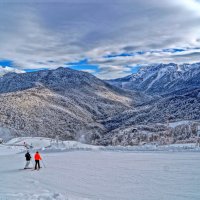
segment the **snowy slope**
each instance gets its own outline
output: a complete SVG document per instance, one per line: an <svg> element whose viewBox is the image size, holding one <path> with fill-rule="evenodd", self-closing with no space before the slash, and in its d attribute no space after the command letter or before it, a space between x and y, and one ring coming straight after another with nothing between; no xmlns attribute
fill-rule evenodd
<svg viewBox="0 0 200 200"><path fill-rule="evenodd" d="M42 137L20 137L18 138L14 138L4 144L4 145L9 147L15 146L24 151L26 149L25 146L27 146L29 150L33 151L39 149L46 152L47 151L63 150L96 150L104 147L85 144L75 141L63 141L59 140L57 141L54 139Z"/></svg>
<svg viewBox="0 0 200 200"><path fill-rule="evenodd" d="M199 154L192 152L188 153L150 152L144 152L136 153L128 151L83 151L53 152L41 152L46 168L43 167L40 171L25 170L21 170L25 164L24 157L24 153L20 153L18 147L5 146L0 145L0 158L1 162L0 173L0 198L8 200L101 200L130 200L134 199L141 200L167 200L171 199L180 200L196 200L200 198L199 188L200 180L200 176L199 169L200 165ZM46 145L48 140L44 138L23 138L27 141L39 144L40 143ZM23 140L18 138L9 142L9 144L15 144Z"/></svg>

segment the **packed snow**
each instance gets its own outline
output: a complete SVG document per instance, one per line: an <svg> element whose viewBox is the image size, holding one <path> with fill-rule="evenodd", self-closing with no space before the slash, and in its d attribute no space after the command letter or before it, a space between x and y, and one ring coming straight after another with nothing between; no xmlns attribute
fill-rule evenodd
<svg viewBox="0 0 200 200"><path fill-rule="evenodd" d="M199 184L200 186L200 170L199 148L194 144L166 146L162 148L156 145L139 147L99 147L80 143L72 141L58 141L47 138L37 138L27 137L25 138L15 138L6 143L0 145L0 158L1 162L0 173L0 199L3 200L131 200L135 199L140 200L167 200L171 199L178 200L196 200L200 199ZM43 159L41 170L37 171L31 169L23 170L25 163L24 153L26 152L25 143L29 148L32 158L36 150L39 150ZM32 161L31 165L35 164ZM160 148L161 150L155 151Z"/></svg>

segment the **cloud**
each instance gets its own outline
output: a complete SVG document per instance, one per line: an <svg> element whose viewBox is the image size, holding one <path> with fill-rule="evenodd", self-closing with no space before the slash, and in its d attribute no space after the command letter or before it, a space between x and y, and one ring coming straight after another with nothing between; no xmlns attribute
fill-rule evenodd
<svg viewBox="0 0 200 200"><path fill-rule="evenodd" d="M4 75L4 74L12 72L19 73L25 73L25 71L23 70L21 70L6 66L7 67L4 67L0 66L0 76Z"/></svg>
<svg viewBox="0 0 200 200"><path fill-rule="evenodd" d="M134 66L138 64L145 64L165 62L194 62L198 61L195 48L200 46L200 5L199 1L193 0L164 0L160 1L156 0L127 0L123 1L119 0L88 0L84 1L80 0L42 0L31 0L27 1L21 0L2 0L0 3L1 8L0 17L0 59L7 59L12 60L14 65L18 68L22 69L33 69L48 68L52 69L60 66L64 66L68 62L75 62L83 59L88 58L89 62L95 65L99 64L99 71L96 76L103 78L122 76L132 71L127 71L127 66ZM141 55L137 54L132 56L108 59L104 58L105 55L138 52L143 51L147 53ZM175 53L167 52L163 52L163 49L173 49L176 48L185 48L187 52L179 52Z"/></svg>
<svg viewBox="0 0 200 200"><path fill-rule="evenodd" d="M118 66L110 65L102 65L98 68L100 69L98 75L97 73L97 77L101 78L102 79L112 79L125 76L129 75L131 72L131 67Z"/></svg>
<svg viewBox="0 0 200 200"><path fill-rule="evenodd" d="M95 70L89 69L82 69L79 71L89 72L87 73L95 74L97 72Z"/></svg>

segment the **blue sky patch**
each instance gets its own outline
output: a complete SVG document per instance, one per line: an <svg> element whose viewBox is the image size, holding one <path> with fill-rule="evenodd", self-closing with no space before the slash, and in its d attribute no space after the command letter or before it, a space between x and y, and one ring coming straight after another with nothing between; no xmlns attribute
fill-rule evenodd
<svg viewBox="0 0 200 200"><path fill-rule="evenodd" d="M48 70L48 68L40 68L38 69L24 69L25 72L34 72L42 70Z"/></svg>
<svg viewBox="0 0 200 200"><path fill-rule="evenodd" d="M185 49L177 48L174 48L170 49L164 49L161 51L166 52L174 53L178 52L182 52L187 51Z"/></svg>
<svg viewBox="0 0 200 200"><path fill-rule="evenodd" d="M103 56L103 58L108 58L123 57L131 57L137 55L142 55L146 53L146 51L139 51L135 52L125 52L117 54L118 53L114 54L115 53Z"/></svg>
<svg viewBox="0 0 200 200"><path fill-rule="evenodd" d="M13 62L10 60L0 60L0 66L4 67L9 66L7 67L12 67L13 66Z"/></svg>
<svg viewBox="0 0 200 200"><path fill-rule="evenodd" d="M83 65L88 64L88 59L84 59L82 60L73 62L69 62L65 64L67 65Z"/></svg>
<svg viewBox="0 0 200 200"><path fill-rule="evenodd" d="M96 72L100 72L99 71L98 65L84 64L82 65L69 65L68 67L72 69L79 70L93 70L96 74Z"/></svg>
<svg viewBox="0 0 200 200"><path fill-rule="evenodd" d="M141 67L140 65L137 65L133 67L131 71L131 73L137 73Z"/></svg>
<svg viewBox="0 0 200 200"><path fill-rule="evenodd" d="M66 66L72 69L79 70L90 70L94 71L94 73L100 72L99 71L99 66L97 65L89 64L88 59L84 59L76 62L72 62L66 63Z"/></svg>

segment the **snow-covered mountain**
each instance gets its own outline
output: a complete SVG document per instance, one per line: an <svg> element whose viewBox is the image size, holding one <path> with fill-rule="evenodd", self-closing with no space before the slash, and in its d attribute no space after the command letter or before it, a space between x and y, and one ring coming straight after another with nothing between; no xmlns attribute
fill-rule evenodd
<svg viewBox="0 0 200 200"><path fill-rule="evenodd" d="M111 84L125 89L143 91L149 94L155 94L159 95L168 93L187 88L195 88L200 86L200 63L190 64L184 64L180 65L172 63L168 64L161 64L146 66L139 69L138 73L130 75L126 77L107 81Z"/></svg>
<svg viewBox="0 0 200 200"><path fill-rule="evenodd" d="M132 107L137 98L134 101L132 94L112 86L88 73L64 68L59 68L55 70L47 70L29 73L18 74L16 73L9 73L0 78L0 134L6 136L10 135L41 136L55 137L57 135L64 139L73 139L90 141L92 139L99 138L101 134L105 134L105 127L97 121L109 117L110 117L124 111L128 108Z"/></svg>
<svg viewBox="0 0 200 200"><path fill-rule="evenodd" d="M83 142L101 145L135 145L154 142L161 144L165 144L181 142L194 142L197 131L197 126L200 121L200 102L199 71L198 64L180 66L173 64L163 65L150 66L140 70L138 74L132 75L128 77L107 82L101 80L88 73L65 68L59 68L55 70L47 70L23 74L9 73L0 78L0 137L8 139L14 136L40 136L53 138L57 135L62 139L74 139ZM169 124L178 122L177 126L170 127ZM132 90L123 90L128 88ZM187 124L183 123L188 120Z"/></svg>
<svg viewBox="0 0 200 200"><path fill-rule="evenodd" d="M169 63L171 64L160 64L141 68L138 73L123 78L107 81L111 84L124 89L140 91L153 97L152 101L148 101L147 103L137 107L137 109L130 109L113 117L108 118L104 121L105 127L109 130L109 134L105 136L105 140L100 141L104 144L118 144L131 145L138 144L142 142L151 142L153 141L161 143L171 143L183 141L194 141L197 133L197 126L200 122L200 63L179 65ZM181 122L175 127L169 127L168 123L174 123L176 122ZM190 122L185 125L185 120Z"/></svg>

